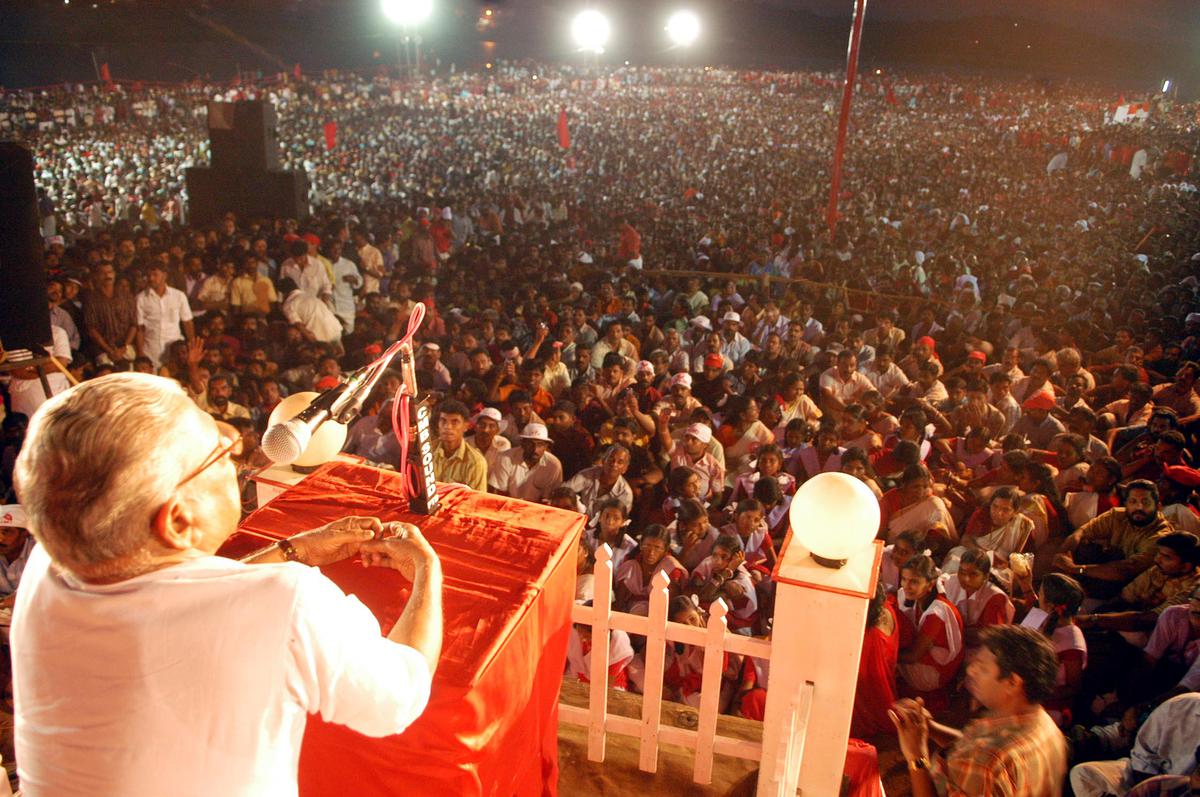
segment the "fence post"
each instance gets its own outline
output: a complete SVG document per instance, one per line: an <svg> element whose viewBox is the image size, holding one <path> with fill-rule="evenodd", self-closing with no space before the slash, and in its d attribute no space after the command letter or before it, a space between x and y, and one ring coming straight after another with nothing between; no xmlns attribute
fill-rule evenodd
<svg viewBox="0 0 1200 797"><path fill-rule="evenodd" d="M793 797L799 788L802 795L831 795L839 793L845 758L868 600L874 593L883 543L876 542L835 571L817 564L789 533L780 554L774 576L777 591L773 625L770 679L765 708L762 757L757 788L757 797ZM819 728L813 728L808 719L819 721Z"/></svg>
<svg viewBox="0 0 1200 797"><path fill-rule="evenodd" d="M725 659L724 650L724 641L727 629L726 615L728 610L724 600L719 598L710 605L705 646L702 680L693 781L702 784L711 784L714 741L720 704L722 680Z"/></svg>
<svg viewBox="0 0 1200 797"><path fill-rule="evenodd" d="M649 596L648 621L645 651L645 672L642 705L642 721L639 751L639 770L653 773L657 771L658 741L661 714L666 638L665 633L668 620L669 588L670 579L665 571L660 568L652 578Z"/></svg>
<svg viewBox="0 0 1200 797"><path fill-rule="evenodd" d="M591 635L589 707L591 716L588 732L588 759L595 762L603 762L605 758L607 709L607 698L610 640L611 593L613 572L611 548L606 544L601 544L596 551L594 578Z"/></svg>

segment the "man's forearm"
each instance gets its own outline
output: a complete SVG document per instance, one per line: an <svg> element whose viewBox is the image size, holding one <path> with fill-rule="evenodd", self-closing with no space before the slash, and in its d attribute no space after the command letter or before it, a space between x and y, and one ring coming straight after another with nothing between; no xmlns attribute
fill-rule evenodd
<svg viewBox="0 0 1200 797"><path fill-rule="evenodd" d="M929 739L942 748L947 748L953 745L961 738L962 734L959 730L930 720L929 725Z"/></svg>
<svg viewBox="0 0 1200 797"><path fill-rule="evenodd" d="M442 606L442 575L440 563L435 558L415 574L411 596L403 612L388 635L389 640L412 647L425 656L431 673L436 671L442 645L443 631Z"/></svg>

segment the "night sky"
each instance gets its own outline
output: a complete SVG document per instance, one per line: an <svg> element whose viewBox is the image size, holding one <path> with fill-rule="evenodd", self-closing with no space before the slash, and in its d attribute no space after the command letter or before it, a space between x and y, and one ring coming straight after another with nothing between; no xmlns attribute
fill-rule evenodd
<svg viewBox="0 0 1200 797"><path fill-rule="evenodd" d="M138 79L185 80L198 75L227 80L238 68L274 71L299 60L306 68L381 66L396 57L395 30L381 17L376 0L103 0L70 0L0 0L0 85L17 86L95 79L93 60L109 63L115 75ZM1135 91L1172 78L1186 97L1200 95L1200 0L869 0L863 57L864 66L1095 79ZM596 0L589 4L610 14L615 32L607 61L631 60L640 63L694 63L832 69L843 61L853 0ZM570 59L576 57L567 35L571 16L588 4L547 0L435 0L438 8L424 33L427 47L446 63L473 64L496 58ZM684 54L668 49L661 27L670 10L690 6L702 16L706 28L700 45ZM261 50L232 40L189 14L196 14L238 33ZM474 25L483 7L496 8L498 27L481 32Z"/></svg>

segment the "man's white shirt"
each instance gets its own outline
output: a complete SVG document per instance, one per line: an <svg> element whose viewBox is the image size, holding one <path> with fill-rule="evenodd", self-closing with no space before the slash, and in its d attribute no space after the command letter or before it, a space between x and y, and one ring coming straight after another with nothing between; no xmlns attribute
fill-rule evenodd
<svg viewBox="0 0 1200 797"><path fill-rule="evenodd" d="M161 296L152 288L148 288L137 294L136 301L137 323L144 329L145 351L156 366L160 365L162 356L166 349L172 342L183 339L182 323L194 319L186 294L168 285Z"/></svg>
<svg viewBox="0 0 1200 797"><path fill-rule="evenodd" d="M40 546L31 553L18 594L11 635L16 701L16 748L23 794L62 797L105 795L174 795L178 797L296 795L299 751L308 713L374 737L400 733L420 715L427 703L432 678L425 658L415 649L386 640L372 612L315 570L295 563L251 565L208 555L111 585L87 585L57 571Z"/></svg>

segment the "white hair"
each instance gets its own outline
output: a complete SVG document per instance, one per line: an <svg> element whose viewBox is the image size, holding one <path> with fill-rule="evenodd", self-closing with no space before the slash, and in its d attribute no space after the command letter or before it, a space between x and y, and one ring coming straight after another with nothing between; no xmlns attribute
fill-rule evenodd
<svg viewBox="0 0 1200 797"><path fill-rule="evenodd" d="M99 574L148 550L151 520L179 485L188 459L178 428L192 404L176 381L140 373L116 373L88 381L46 401L33 417L15 468L15 482L33 534L57 564L79 574Z"/></svg>

